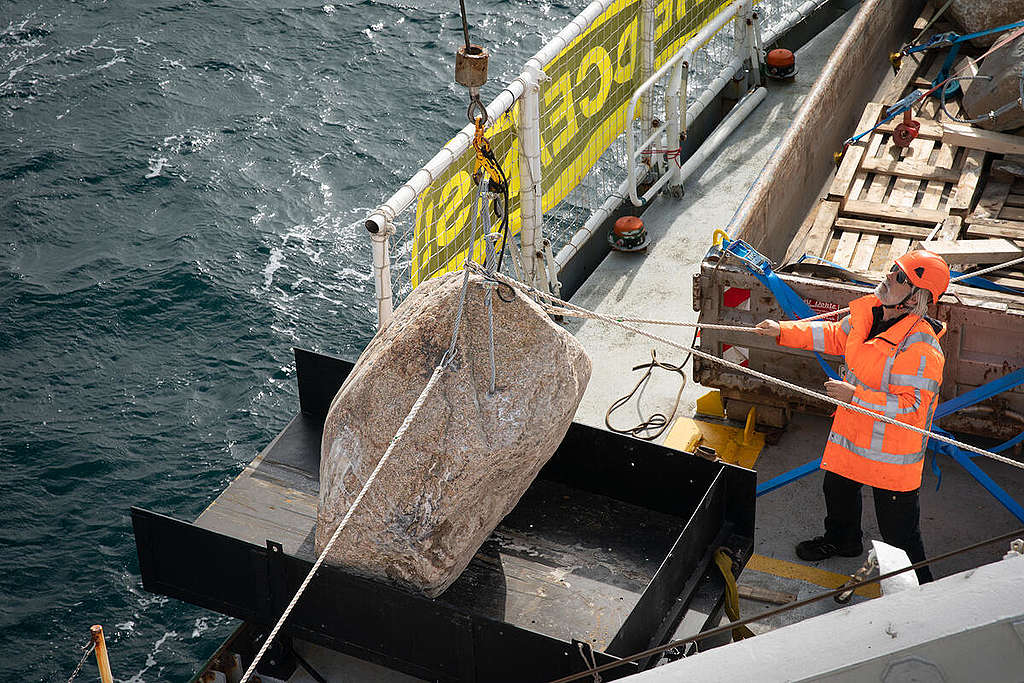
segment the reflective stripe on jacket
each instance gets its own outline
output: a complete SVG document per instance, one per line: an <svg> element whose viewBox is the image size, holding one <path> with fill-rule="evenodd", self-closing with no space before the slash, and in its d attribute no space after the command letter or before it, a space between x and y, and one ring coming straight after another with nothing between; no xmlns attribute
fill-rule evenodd
<svg viewBox="0 0 1024 683"><path fill-rule="evenodd" d="M929 321L910 314L876 337L867 340L873 321L872 309L881 303L873 294L851 301L849 315L838 322L782 322L779 345L844 356L848 369L845 380L855 386L852 404L923 429L929 429L942 380L944 357L938 341L945 333L945 325L937 335ZM836 412L823 457L822 468L870 486L897 491L908 491L920 488L925 449L925 436L877 420L840 406Z"/></svg>

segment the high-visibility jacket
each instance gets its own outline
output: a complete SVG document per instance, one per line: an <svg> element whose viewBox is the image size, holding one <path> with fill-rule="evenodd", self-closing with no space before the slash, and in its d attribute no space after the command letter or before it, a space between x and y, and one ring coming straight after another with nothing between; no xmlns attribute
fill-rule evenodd
<svg viewBox="0 0 1024 683"><path fill-rule="evenodd" d="M943 374L944 356L938 340L945 334L945 326L914 315L908 315L884 332L867 340L873 321L872 308L882 304L876 296L868 295L850 302L850 314L838 322L810 322L786 321L781 323L780 345L844 356L848 370L844 379L855 386L852 404L923 429L930 429ZM910 491L920 487L925 452L926 438L917 433L839 406L836 411L822 461L822 468L866 485L896 491Z"/></svg>

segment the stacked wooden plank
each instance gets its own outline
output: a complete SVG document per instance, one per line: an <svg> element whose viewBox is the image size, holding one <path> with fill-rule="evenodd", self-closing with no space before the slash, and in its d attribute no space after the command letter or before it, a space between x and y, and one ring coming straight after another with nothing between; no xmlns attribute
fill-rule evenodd
<svg viewBox="0 0 1024 683"><path fill-rule="evenodd" d="M886 123L848 148L824 201L819 204L814 224L803 246L806 253L822 257L850 270L865 273L878 273L887 270L893 259L907 252L914 241L929 239L957 239L978 187L986 152L944 141L938 101L929 98L914 118L921 123L919 136L906 147L900 147L891 139L898 121ZM880 120L885 109L883 103L869 103L857 129L866 131Z"/></svg>
<svg viewBox="0 0 1024 683"><path fill-rule="evenodd" d="M967 218L966 235L972 243L999 239L1015 246L1019 254L1024 248L1024 156L1005 154L1002 160L993 161L990 171L985 181L977 204ZM997 283L1012 287L1024 289L1024 267L1018 266L989 277ZM1015 257L1011 255L998 261L1006 262ZM988 143L992 143L993 136L988 135ZM1021 138L1013 137L1012 141L1021 141Z"/></svg>
<svg viewBox="0 0 1024 683"><path fill-rule="evenodd" d="M785 257L790 263L804 254L821 258L872 279L880 278L895 258L924 242L959 268L1010 261L1024 253L1024 137L993 133L949 120L961 114L958 101L947 101L944 113L938 99L930 96L914 108L912 118L920 124L918 136L906 147L897 146L892 137L903 116L878 126L847 149L826 194L804 224ZM914 91L931 87L946 57L945 50L907 56L883 94L865 107L855 133L866 132L882 120L888 107ZM992 276L999 283L1024 290L1024 267ZM915 32L929 25L935 8L929 1L915 25ZM953 73L961 73L974 62L967 60L958 64ZM945 30L940 21L931 28L934 33Z"/></svg>

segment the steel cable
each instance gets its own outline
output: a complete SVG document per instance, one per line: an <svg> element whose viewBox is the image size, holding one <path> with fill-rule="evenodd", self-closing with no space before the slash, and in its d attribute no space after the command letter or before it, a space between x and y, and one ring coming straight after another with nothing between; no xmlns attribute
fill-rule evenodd
<svg viewBox="0 0 1024 683"><path fill-rule="evenodd" d="M623 328L675 348L682 350L709 361L720 364L735 370L784 387L793 391L869 417L877 421L884 422L992 459L1024 470L1023 463L924 429L908 424L858 406L838 400L826 395L766 374L658 335L619 321L615 318L581 308L511 279L499 273L489 274L474 263L469 265L485 277L490 277L503 281L532 295L539 296L570 310L587 311L597 319Z"/></svg>
<svg viewBox="0 0 1024 683"><path fill-rule="evenodd" d="M845 583L844 586L801 600L749 617L728 623L712 629L622 658L588 670L551 681L550 683L566 683L600 673L624 664L646 658L686 644L724 633L743 626L799 608L830 597L834 597L850 589ZM856 587L878 583L908 571L913 570L995 543L1019 537L1024 533L1024 527L1014 531L939 555L891 572L863 580Z"/></svg>

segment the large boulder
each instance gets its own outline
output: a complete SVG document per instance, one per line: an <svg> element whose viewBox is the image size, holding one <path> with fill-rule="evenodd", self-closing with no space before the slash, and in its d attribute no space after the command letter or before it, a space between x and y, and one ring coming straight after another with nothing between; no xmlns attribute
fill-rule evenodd
<svg viewBox="0 0 1024 683"><path fill-rule="evenodd" d="M443 374L355 512L326 561L367 577L388 581L435 598L456 579L501 519L510 512L566 434L591 374L590 360L577 340L552 322L542 309L521 293L505 288L493 294L496 391L489 394L490 370L485 285L475 274L470 279L454 365ZM397 309L393 321L373 338L330 406L323 433L316 549L320 554L411 409L449 345L463 276L459 271L424 283Z"/></svg>
<svg viewBox="0 0 1024 683"><path fill-rule="evenodd" d="M963 35L977 32L1016 22L1024 18L1024 0L953 0L948 12L950 17L960 28ZM988 47L1005 34L999 33L971 40L972 44L978 47Z"/></svg>
<svg viewBox="0 0 1024 683"><path fill-rule="evenodd" d="M1015 102L1020 96L1020 85L1021 71L1024 66L1024 35L988 56L981 64L978 76L989 76L991 80L980 78L964 81L963 110L973 118L978 117L995 110L1010 102ZM975 124L982 128L997 131L1013 130L1024 126L1024 110L1019 104L993 119L986 119Z"/></svg>

